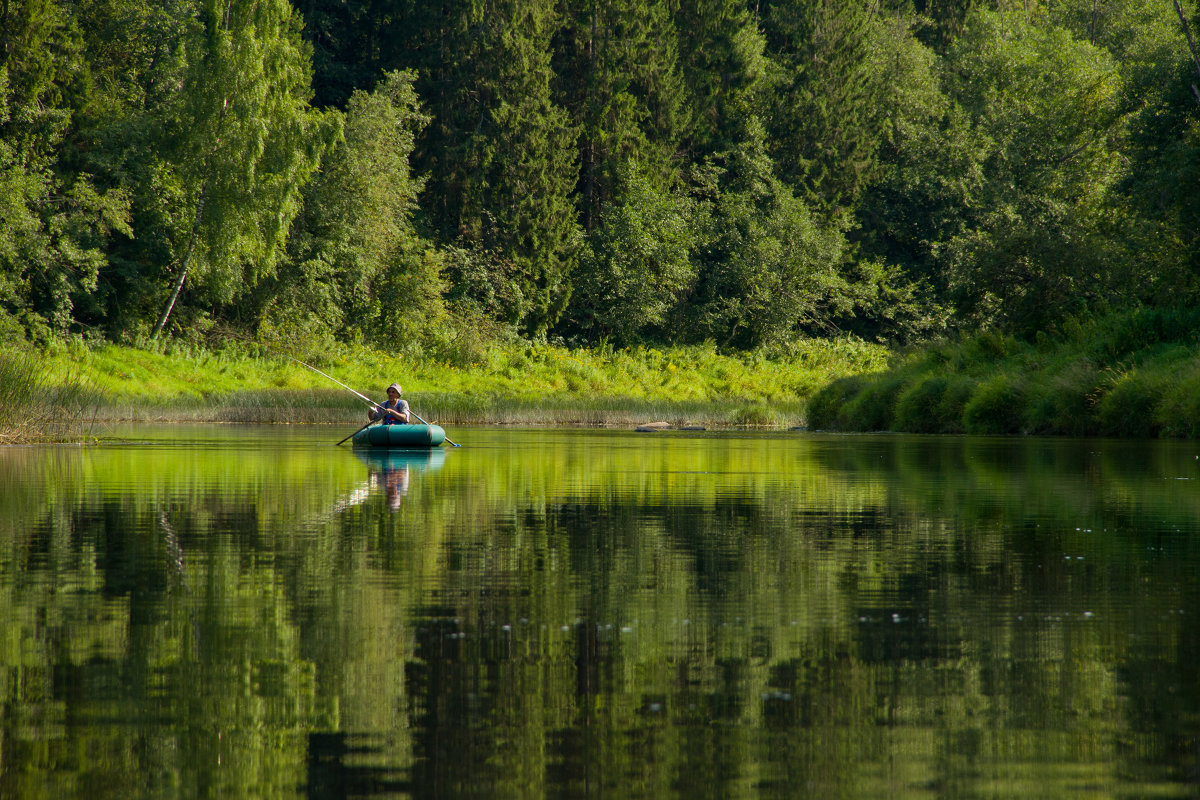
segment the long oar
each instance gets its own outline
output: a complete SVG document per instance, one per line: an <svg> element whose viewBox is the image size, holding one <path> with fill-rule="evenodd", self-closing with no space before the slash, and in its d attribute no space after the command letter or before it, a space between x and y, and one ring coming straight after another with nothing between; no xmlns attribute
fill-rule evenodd
<svg viewBox="0 0 1200 800"><path fill-rule="evenodd" d="M339 446L343 443L359 433L364 430L375 422L375 420L372 420L367 423L354 432L338 442L335 446Z"/></svg>
<svg viewBox="0 0 1200 800"><path fill-rule="evenodd" d="M382 406L376 402L371 400L364 395L338 380L316 368L291 356L284 354L289 359L323 376L353 393L374 408L382 410ZM455 447L462 446L445 437L445 441ZM415 416L424 424L430 424L413 412L413 416ZM354 433L357 433L369 426L370 422ZM340 444L346 440L344 438Z"/></svg>

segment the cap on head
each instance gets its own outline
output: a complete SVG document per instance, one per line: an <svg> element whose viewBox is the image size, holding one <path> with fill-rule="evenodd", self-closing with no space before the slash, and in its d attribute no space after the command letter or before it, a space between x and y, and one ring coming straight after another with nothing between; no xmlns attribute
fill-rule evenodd
<svg viewBox="0 0 1200 800"><path fill-rule="evenodd" d="M394 389L398 394L402 394L402 390L400 385L396 383L391 383L387 388L387 393Z"/></svg>

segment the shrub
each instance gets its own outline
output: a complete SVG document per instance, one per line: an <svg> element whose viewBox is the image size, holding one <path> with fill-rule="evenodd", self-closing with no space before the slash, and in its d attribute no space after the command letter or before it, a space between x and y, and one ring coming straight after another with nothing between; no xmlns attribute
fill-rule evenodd
<svg viewBox="0 0 1200 800"><path fill-rule="evenodd" d="M1142 370L1126 372L1118 376L1106 394L1101 398L1098 408L1098 415L1101 432L1106 435L1132 437L1152 437L1157 435L1160 427L1155 411L1164 395L1164 380L1160 375Z"/></svg>
<svg viewBox="0 0 1200 800"><path fill-rule="evenodd" d="M1022 347L1016 339L992 330L987 330L972 337L965 342L962 347L963 358L969 363L986 363L1011 357L1021 351Z"/></svg>
<svg viewBox="0 0 1200 800"><path fill-rule="evenodd" d="M1174 310L1156 309L1140 309L1128 313L1118 314L1098 322L1088 334L1088 350L1099 360L1110 363L1127 357L1141 350L1163 343L1194 339L1196 329L1200 326L1200 311L1193 309Z"/></svg>
<svg viewBox="0 0 1200 800"><path fill-rule="evenodd" d="M918 379L901 391L896 401L894 425L897 430L918 433L929 433L946 432L939 408L951 381L949 377L941 375L928 375Z"/></svg>
<svg viewBox="0 0 1200 800"><path fill-rule="evenodd" d="M1085 362L1076 362L1063 370L1035 383L1027 393L1024 426L1026 431L1031 433L1079 436L1096 434L1100 428L1095 416L1095 406L1101 380L1100 375L1092 364Z"/></svg>
<svg viewBox="0 0 1200 800"><path fill-rule="evenodd" d="M853 376L836 380L816 392L809 401L807 412L807 423L809 428L837 430L842 427L841 416L843 408L861 391L867 380L864 376Z"/></svg>
<svg viewBox="0 0 1200 800"><path fill-rule="evenodd" d="M973 434L1009 434L1021 432L1025 391L1013 376L1001 374L979 385L963 409L963 425L966 432Z"/></svg>
<svg viewBox="0 0 1200 800"><path fill-rule="evenodd" d="M954 376L949 379L945 390L937 405L935 412L940 422L942 432L949 433L961 433L965 430L963 420L966 405L974 394L978 386L977 382L964 376Z"/></svg>
<svg viewBox="0 0 1200 800"><path fill-rule="evenodd" d="M844 407L839 419L842 428L847 430L864 431L891 430L893 426L894 414L897 397L903 385L903 381L899 376L883 375L870 382L852 399Z"/></svg>
<svg viewBox="0 0 1200 800"><path fill-rule="evenodd" d="M1200 437L1200 362L1194 361L1183 370L1178 378L1166 386L1157 411L1157 418L1161 426L1160 433L1166 436L1193 438Z"/></svg>

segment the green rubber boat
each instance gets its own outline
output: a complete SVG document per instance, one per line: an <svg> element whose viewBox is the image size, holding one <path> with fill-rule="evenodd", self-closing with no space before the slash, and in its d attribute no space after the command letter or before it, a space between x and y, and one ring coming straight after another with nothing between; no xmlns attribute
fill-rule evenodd
<svg viewBox="0 0 1200 800"><path fill-rule="evenodd" d="M440 446L445 440L445 431L437 424L396 424L394 425L375 425L362 430L352 436L352 446L356 448L392 448L396 449L413 448L431 448Z"/></svg>

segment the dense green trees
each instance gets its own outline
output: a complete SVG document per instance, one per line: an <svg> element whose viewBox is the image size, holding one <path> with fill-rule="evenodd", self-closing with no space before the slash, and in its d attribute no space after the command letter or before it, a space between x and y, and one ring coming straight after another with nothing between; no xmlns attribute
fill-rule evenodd
<svg viewBox="0 0 1200 800"><path fill-rule="evenodd" d="M380 342L422 339L422 320L440 307L441 264L431 245L415 232L412 221L423 180L413 175L408 162L418 134L430 119L420 111L411 72L391 72L369 93L356 89L346 106L344 138L326 158L321 175L307 188L303 213L294 226L289 243L287 270L262 288L262 318L278 331L321 339L329 329L374 338Z"/></svg>
<svg viewBox="0 0 1200 800"><path fill-rule="evenodd" d="M168 235L174 271L171 293L155 327L155 336L162 329L189 273L199 266L199 285L212 303L232 301L239 286L255 284L272 273L283 250L291 221L299 211L300 190L317 166L330 131L321 114L309 107L310 59L299 34L300 22L286 0L205 0L182 42L183 70L178 90L153 119L156 161L152 183L155 197L171 205L160 214L171 221Z"/></svg>
<svg viewBox="0 0 1200 800"><path fill-rule="evenodd" d="M841 330L875 338L908 339L949 328L996 328L1025 335L1102 309L1193 301L1200 248L1200 104L1189 87L1198 80L1176 10L1156 0L1096 3L943 1L741 3L730 0L561 2L362 0L9 0L0 16L0 325L5 338L74 333L135 340L163 326L173 335L201 336L216 323L252 335L263 327L322 340L362 339L392 348L437 348L484 331L616 342L710 340L724 347L755 347Z"/></svg>

